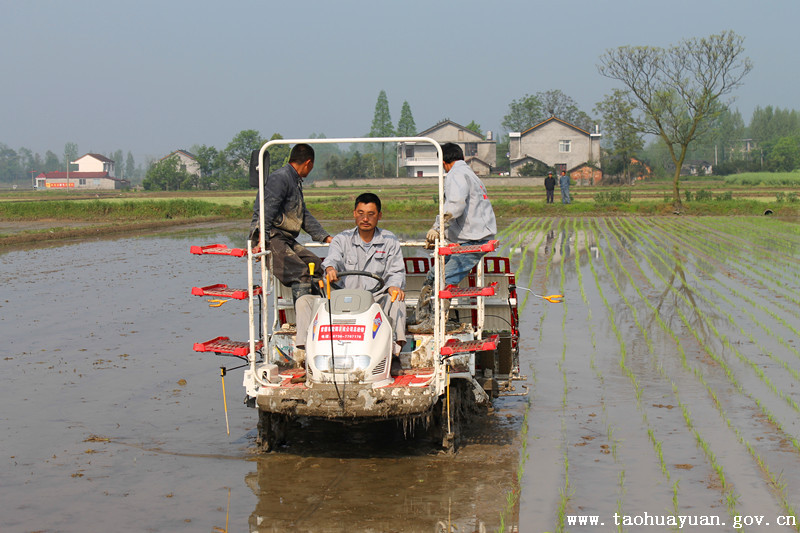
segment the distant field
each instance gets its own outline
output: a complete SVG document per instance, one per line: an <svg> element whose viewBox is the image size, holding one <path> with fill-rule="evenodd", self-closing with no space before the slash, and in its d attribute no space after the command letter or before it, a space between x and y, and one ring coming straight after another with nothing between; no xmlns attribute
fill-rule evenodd
<svg viewBox="0 0 800 533"><path fill-rule="evenodd" d="M182 191L160 192L134 191L18 191L0 192L0 220L50 220L91 221L111 224L123 221L163 221L203 218L249 219L256 190L224 191ZM670 180L653 180L630 185L589 186L573 184L571 188L573 204L561 205L557 189L555 204L546 205L543 187L523 186L487 186L498 217L594 215L622 214L635 215L672 215L673 187ZM800 173L756 173L726 177L700 177L681 180L680 191L683 214L704 215L762 215L767 207L780 216L800 216ZM438 210L438 191L435 185L365 185L361 187L315 187L312 181L304 187L307 207L317 218L331 220L350 218L354 199L364 191L376 192L382 199L385 213L395 219L419 220L433 217Z"/></svg>

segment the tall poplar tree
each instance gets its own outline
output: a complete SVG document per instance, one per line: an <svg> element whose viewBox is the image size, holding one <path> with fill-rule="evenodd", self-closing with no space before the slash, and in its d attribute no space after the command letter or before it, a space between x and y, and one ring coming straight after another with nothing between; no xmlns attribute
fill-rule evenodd
<svg viewBox="0 0 800 533"><path fill-rule="evenodd" d="M400 137L409 137L417 135L416 125L408 102L404 101L401 111L401 114L397 126L397 135Z"/></svg>
<svg viewBox="0 0 800 533"><path fill-rule="evenodd" d="M388 99L385 91L381 89L376 103L372 125L369 136L372 137L391 137L395 135L389 109ZM385 143L381 143L381 177L385 176Z"/></svg>

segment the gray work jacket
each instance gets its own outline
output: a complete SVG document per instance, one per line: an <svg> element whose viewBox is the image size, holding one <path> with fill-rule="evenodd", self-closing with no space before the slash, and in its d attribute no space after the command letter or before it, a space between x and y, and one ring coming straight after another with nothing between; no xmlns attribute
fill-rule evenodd
<svg viewBox="0 0 800 533"><path fill-rule="evenodd" d="M460 243L477 240L493 239L497 231L495 215L485 187L483 183L463 160L455 161L453 166L444 178L444 192L445 200L443 212L453 214L445 235L449 242ZM433 227L439 229L438 216Z"/></svg>
<svg viewBox="0 0 800 533"><path fill-rule="evenodd" d="M266 242L270 236L277 232L295 240L299 235L301 229L307 232L315 241L323 242L329 235L306 207L304 200L302 188L302 179L292 165L288 164L268 175L264 184L265 197L264 203ZM251 239L257 238L259 226L259 197L257 193L254 204L250 230Z"/></svg>
<svg viewBox="0 0 800 533"><path fill-rule="evenodd" d="M349 270L363 270L380 276L385 282L384 288L376 294L383 294L391 286L405 289L405 267L402 252L398 238L392 232L376 227L371 243L366 243L362 240L357 227L342 232L334 236L329 246L328 254L322 264L324 270L331 266L338 272ZM377 281L361 276L349 276L342 278L340 283L346 288L361 288L369 290L377 285Z"/></svg>

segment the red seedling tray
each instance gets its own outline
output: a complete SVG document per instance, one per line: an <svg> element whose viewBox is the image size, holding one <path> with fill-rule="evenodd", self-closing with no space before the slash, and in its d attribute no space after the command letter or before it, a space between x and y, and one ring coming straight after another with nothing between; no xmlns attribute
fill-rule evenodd
<svg viewBox="0 0 800 533"><path fill-rule="evenodd" d="M190 253L200 255L204 254L223 255L238 257L244 256L248 252L244 249L238 248L228 248L227 245L221 244L211 244L213 245L201 246L190 246Z"/></svg>

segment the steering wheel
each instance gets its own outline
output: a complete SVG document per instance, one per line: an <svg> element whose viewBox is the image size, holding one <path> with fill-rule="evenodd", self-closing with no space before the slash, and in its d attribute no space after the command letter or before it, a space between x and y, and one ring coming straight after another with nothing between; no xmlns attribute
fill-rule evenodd
<svg viewBox="0 0 800 533"><path fill-rule="evenodd" d="M336 273L339 279L348 276L359 276L368 277L378 282L378 285L368 290L370 292L374 294L380 291L384 287L385 283L383 279L379 276L373 273L366 271L344 271Z"/></svg>

